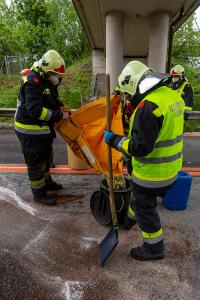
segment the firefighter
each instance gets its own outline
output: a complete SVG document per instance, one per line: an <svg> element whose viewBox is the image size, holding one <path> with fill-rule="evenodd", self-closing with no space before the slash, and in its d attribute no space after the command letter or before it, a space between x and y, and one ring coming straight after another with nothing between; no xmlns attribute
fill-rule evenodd
<svg viewBox="0 0 200 300"><path fill-rule="evenodd" d="M185 119L187 119L187 112L192 110L193 102L193 90L191 85L188 81L185 76L185 72L184 68L180 65L176 65L171 69L170 74L172 75L172 79L171 88L181 94L182 97L185 103Z"/></svg>
<svg viewBox="0 0 200 300"><path fill-rule="evenodd" d="M164 251L163 234L159 216L157 210L157 196L163 197L166 193L176 181L178 172L181 168L182 164L183 131L184 115L184 101L179 94L171 90L168 86L171 79L170 75L155 73L145 65L138 61L130 61L123 70L118 79L121 93L129 99L139 103L136 108L130 120L129 132L128 136L120 136L112 132L105 131L104 136L105 142L128 157L129 161L129 166L128 171L133 183L133 196L131 199L127 215L124 222L124 227L129 229L138 221L143 242L141 246L131 249L130 255L134 258L140 260L151 260L162 259L165 255Z"/></svg>
<svg viewBox="0 0 200 300"><path fill-rule="evenodd" d="M26 68L22 70L21 69L20 76L21 74L21 79L24 80L24 77L30 74L31 69Z"/></svg>
<svg viewBox="0 0 200 300"><path fill-rule="evenodd" d="M121 105L122 115L122 119L124 134L127 135L128 135L129 129L129 122L132 115L135 109L136 103L135 105L134 101L131 101L122 96L121 99ZM116 87L113 94L117 96L121 94L119 86L116 86Z"/></svg>
<svg viewBox="0 0 200 300"><path fill-rule="evenodd" d="M56 200L48 195L46 191L53 190L58 190L62 188L62 185L52 180L50 172L50 167L52 160L52 151L53 137L55 139L54 122L58 122L62 119L67 120L69 119L69 114L65 110L63 105L58 96L57 86L60 80L65 75L65 64L63 59L58 52L54 50L50 50L45 53L40 61L34 63L29 74L24 77L20 89L16 114L15 117L15 132L21 144L22 151L27 165L30 184L33 195L34 201L47 205L56 205Z"/></svg>

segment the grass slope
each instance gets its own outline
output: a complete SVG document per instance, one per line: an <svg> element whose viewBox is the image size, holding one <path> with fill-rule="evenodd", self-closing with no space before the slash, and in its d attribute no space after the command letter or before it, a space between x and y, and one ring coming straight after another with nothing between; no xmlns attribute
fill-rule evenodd
<svg viewBox="0 0 200 300"><path fill-rule="evenodd" d="M72 108L76 108L80 107L87 97L91 96L91 85L92 75L91 58L84 58L66 69L66 75L61 83L59 87L59 93L61 99L67 107ZM4 76L0 75L0 107L3 108L5 107L10 108L16 107L18 92L19 94L20 80L21 80L20 76ZM194 90L194 105L193 110L200 110L200 76L197 71L188 66L187 64L181 63L184 67L189 81L192 85ZM185 122L185 131L200 131L200 120L196 121L191 120ZM0 122L13 123L12 118L4 118L0 117ZM173 61L174 65L181 62Z"/></svg>

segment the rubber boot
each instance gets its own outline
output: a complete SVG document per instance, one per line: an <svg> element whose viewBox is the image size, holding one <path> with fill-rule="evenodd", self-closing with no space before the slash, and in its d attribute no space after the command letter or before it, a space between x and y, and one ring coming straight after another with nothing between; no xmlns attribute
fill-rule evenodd
<svg viewBox="0 0 200 300"><path fill-rule="evenodd" d="M43 188L39 190L34 190L33 193L34 201L38 203L50 206L56 205L57 204L55 199L54 198L47 195L46 190L47 189Z"/></svg>
<svg viewBox="0 0 200 300"><path fill-rule="evenodd" d="M155 260L159 260L164 258L165 257L163 240L153 245L150 245L145 243L141 246L140 247L132 248L130 252L131 257L136 258L134 259L144 261Z"/></svg>
<svg viewBox="0 0 200 300"><path fill-rule="evenodd" d="M136 224L137 224L137 220L133 219L131 219L127 216L129 215L126 215L122 224L122 229L129 230Z"/></svg>
<svg viewBox="0 0 200 300"><path fill-rule="evenodd" d="M63 186L61 184L57 183L50 178L50 179L45 180L45 186L46 190L51 191L55 190L59 190L63 188Z"/></svg>

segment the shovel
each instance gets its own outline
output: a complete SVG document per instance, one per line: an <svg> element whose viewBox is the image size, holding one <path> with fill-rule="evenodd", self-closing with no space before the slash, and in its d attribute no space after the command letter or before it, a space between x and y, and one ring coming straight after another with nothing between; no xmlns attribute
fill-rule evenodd
<svg viewBox="0 0 200 300"><path fill-rule="evenodd" d="M114 194L113 189L113 183L112 162L112 157L111 146L108 145L108 156L109 178L109 188L110 204L112 220L112 228L107 234L104 238L99 245L100 262L100 266L103 266L105 262L116 247L118 243L118 223L116 211ZM106 109L107 127L107 131L111 131L111 127L110 106L110 77L107 73L106 78Z"/></svg>

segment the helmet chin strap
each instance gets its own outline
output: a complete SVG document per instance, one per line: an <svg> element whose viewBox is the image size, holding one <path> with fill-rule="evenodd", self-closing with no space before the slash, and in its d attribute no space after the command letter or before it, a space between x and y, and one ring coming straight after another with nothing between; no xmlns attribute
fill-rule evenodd
<svg viewBox="0 0 200 300"><path fill-rule="evenodd" d="M53 74L49 76L48 79L51 84L55 86L59 84L59 76L57 74Z"/></svg>
<svg viewBox="0 0 200 300"><path fill-rule="evenodd" d="M136 94L131 96L131 105L135 107L138 106L138 105L143 99L146 95L148 93L146 93L142 95L138 92L140 91L137 91Z"/></svg>
<svg viewBox="0 0 200 300"><path fill-rule="evenodd" d="M173 77L172 80L173 83L180 83L182 81L180 77Z"/></svg>

